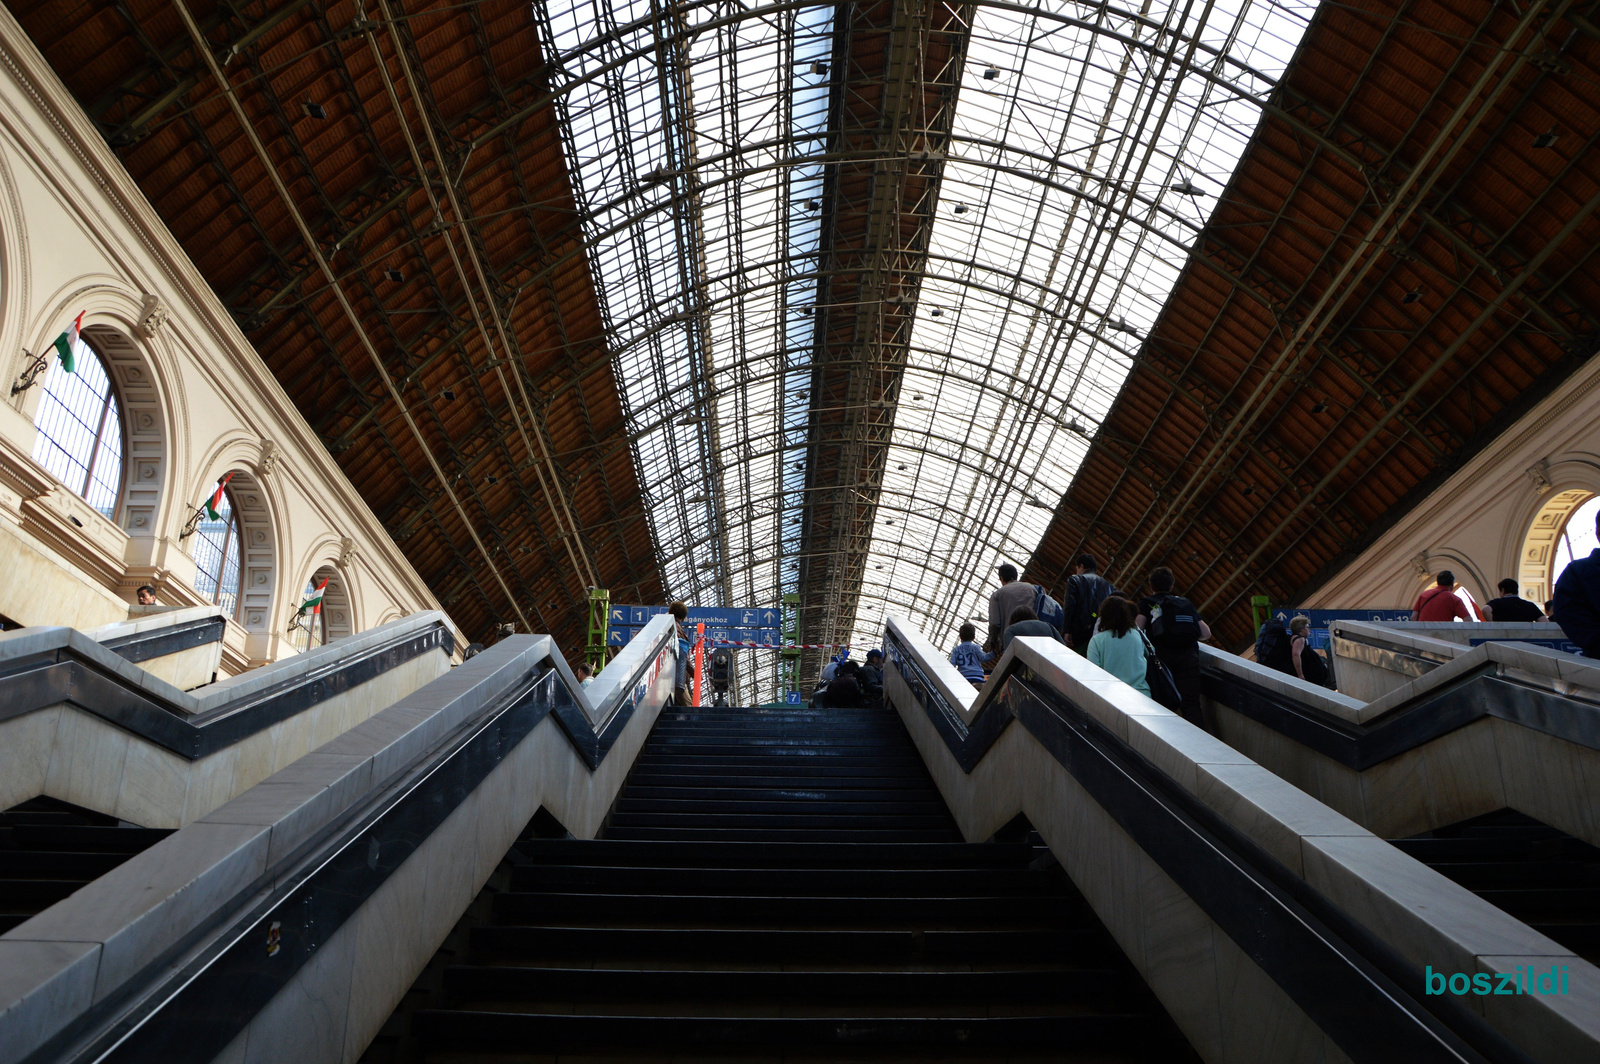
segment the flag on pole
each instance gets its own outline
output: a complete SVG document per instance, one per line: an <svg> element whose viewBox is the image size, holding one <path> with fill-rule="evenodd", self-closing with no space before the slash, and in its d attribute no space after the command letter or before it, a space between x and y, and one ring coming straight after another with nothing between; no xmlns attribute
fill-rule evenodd
<svg viewBox="0 0 1600 1064"><path fill-rule="evenodd" d="M299 609L297 616L302 616L309 612L313 615L320 614L326 587L331 577L327 577L311 591Z"/></svg>
<svg viewBox="0 0 1600 1064"><path fill-rule="evenodd" d="M205 505L205 511L210 520L217 521L222 519L218 510L223 498L225 487L234 475L234 471L230 471L219 479L217 488Z"/></svg>
<svg viewBox="0 0 1600 1064"><path fill-rule="evenodd" d="M62 367L66 373L75 373L75 360L74 349L79 340L82 316L87 312L80 312L70 327L56 338L53 345L57 350Z"/></svg>

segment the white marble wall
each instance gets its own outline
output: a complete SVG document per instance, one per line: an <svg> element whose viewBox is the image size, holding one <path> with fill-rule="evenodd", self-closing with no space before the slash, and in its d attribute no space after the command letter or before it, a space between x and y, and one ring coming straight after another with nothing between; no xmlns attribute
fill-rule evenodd
<svg viewBox="0 0 1600 1064"><path fill-rule="evenodd" d="M231 674L294 652L283 632L310 573L332 565L348 594L349 630L360 632L388 616L439 607L435 598L335 462L88 119L9 12L0 9L0 278L0 530L0 614L26 625L60 625L87 629L125 619L137 585L154 583L164 604L203 605L195 589L194 537L179 537L186 520L224 472L238 469L248 480L263 527L251 530L248 608L229 622L222 668ZM104 349L127 416L128 472L118 511L109 521L31 460L41 384L12 396L9 387L30 360L26 352L44 352L81 310L85 330Z"/></svg>
<svg viewBox="0 0 1600 1064"><path fill-rule="evenodd" d="M514 636L312 752L0 938L0 1059L19 1059L90 1005L119 990L146 962L208 920L246 885L290 872L315 832L398 777L531 667L555 653L548 638ZM226 1060L324 1062L356 1060L536 810L544 806L579 836L591 837L600 827L671 689L673 648L600 767L592 773L554 718L544 719L329 941L221 1056Z"/></svg>
<svg viewBox="0 0 1600 1064"><path fill-rule="evenodd" d="M1469 999L1502 1031L1545 1060L1573 1060L1600 1057L1600 970L1416 861L1233 748L1183 720L1051 640L1016 640L999 667L1017 658L1289 867L1337 905L1375 931L1415 964L1457 971L1494 970L1508 956L1529 956L1570 966L1574 993L1564 998ZM1013 723L969 774L962 771L922 710L891 671L885 687L968 841L984 841L1019 812L1024 812L1196 1048L1207 1061L1344 1060L1322 1033L1152 861L1035 738ZM891 617L889 624L936 675L942 655L923 637ZM980 699L949 684L952 703L969 711Z"/></svg>

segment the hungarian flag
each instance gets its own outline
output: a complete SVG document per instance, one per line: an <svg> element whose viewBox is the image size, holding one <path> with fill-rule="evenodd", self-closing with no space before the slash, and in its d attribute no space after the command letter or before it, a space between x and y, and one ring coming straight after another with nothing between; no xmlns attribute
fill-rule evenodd
<svg viewBox="0 0 1600 1064"><path fill-rule="evenodd" d="M309 612L313 615L320 614L324 596L325 589L331 577L326 578L312 590L300 607L297 615L304 615Z"/></svg>
<svg viewBox="0 0 1600 1064"><path fill-rule="evenodd" d="M220 479L215 491L205 505L205 510L210 521L218 521L222 519L218 509L222 501L225 488L233 476L235 471L230 471Z"/></svg>
<svg viewBox="0 0 1600 1064"><path fill-rule="evenodd" d="M57 349L61 365L66 373L75 373L75 363L74 348L79 341L81 322L85 312L80 312L70 327L56 338L53 345Z"/></svg>

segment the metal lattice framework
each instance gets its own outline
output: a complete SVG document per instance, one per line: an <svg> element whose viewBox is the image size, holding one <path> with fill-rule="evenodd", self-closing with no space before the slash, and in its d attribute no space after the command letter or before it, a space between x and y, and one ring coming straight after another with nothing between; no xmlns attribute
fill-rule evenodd
<svg viewBox="0 0 1600 1064"><path fill-rule="evenodd" d="M582 628L583 583L609 585L614 597L767 604L797 593L802 641L871 643L889 610L938 633L981 615L994 565L1010 559L1050 584L1084 546L1107 555L1132 586L1150 564L1170 562L1215 615L1261 587L1279 595L1314 582L1295 550L1318 527L1347 555L1396 502L1478 446L1474 424L1506 414L1593 351L1595 293L1574 247L1593 247L1594 4L1534 0L1518 13L1485 0L1413 0L1399 7L1292 3L864 2L652 0L315 5L303 0L192 9L210 65L162 4L95 0L69 34L46 3L12 5L379 514L469 631L517 613L570 639ZM1395 292L1448 291L1418 320ZM743 668L741 700L756 698L769 670ZM1560 152L1526 145L1559 124Z"/></svg>

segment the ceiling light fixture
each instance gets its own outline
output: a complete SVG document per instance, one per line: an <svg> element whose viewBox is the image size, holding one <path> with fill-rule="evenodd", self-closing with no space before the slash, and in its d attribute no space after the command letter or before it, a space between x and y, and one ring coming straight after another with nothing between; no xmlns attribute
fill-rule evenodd
<svg viewBox="0 0 1600 1064"><path fill-rule="evenodd" d="M387 280L397 283L404 281L404 275L401 270L394 268L389 268L384 271L383 275Z"/></svg>
<svg viewBox="0 0 1600 1064"><path fill-rule="evenodd" d="M943 311L938 308L933 308L930 312L930 317L937 318L942 317Z"/></svg>
<svg viewBox="0 0 1600 1064"><path fill-rule="evenodd" d="M809 71L811 74L820 76L828 73L828 65L820 61L815 61L810 64Z"/></svg>
<svg viewBox="0 0 1600 1064"><path fill-rule="evenodd" d="M1535 136L1532 142L1532 146L1537 149L1542 149L1553 148L1558 138L1558 134L1555 128L1546 132Z"/></svg>
<svg viewBox="0 0 1600 1064"><path fill-rule="evenodd" d="M997 80L1000 72L996 67L990 66L984 70L982 76L984 80L989 81Z"/></svg>
<svg viewBox="0 0 1600 1064"><path fill-rule="evenodd" d="M456 397L454 390L450 389L444 389L440 394L443 399L447 400L454 400Z"/></svg>
<svg viewBox="0 0 1600 1064"><path fill-rule="evenodd" d="M957 203L953 208L953 213L958 215L967 213L968 207L963 203Z"/></svg>
<svg viewBox="0 0 1600 1064"><path fill-rule="evenodd" d="M326 119L327 113L324 107L320 104L308 98L302 104L302 110L308 117L319 120Z"/></svg>
<svg viewBox="0 0 1600 1064"><path fill-rule="evenodd" d="M1170 190L1180 194L1195 197L1205 196L1205 192L1189 178L1185 176L1169 186Z"/></svg>
<svg viewBox="0 0 1600 1064"><path fill-rule="evenodd" d="M1402 298L1401 303L1407 305L1414 304L1420 301L1422 297L1422 291L1419 289L1414 289L1407 292Z"/></svg>
<svg viewBox="0 0 1600 1064"><path fill-rule="evenodd" d="M1245 496L1250 496L1254 494L1256 490L1255 485L1249 485L1243 488L1242 493Z"/></svg>
<svg viewBox="0 0 1600 1064"><path fill-rule="evenodd" d="M1329 408L1327 401L1323 400L1314 404L1310 411L1315 414L1322 414L1328 412Z"/></svg>

